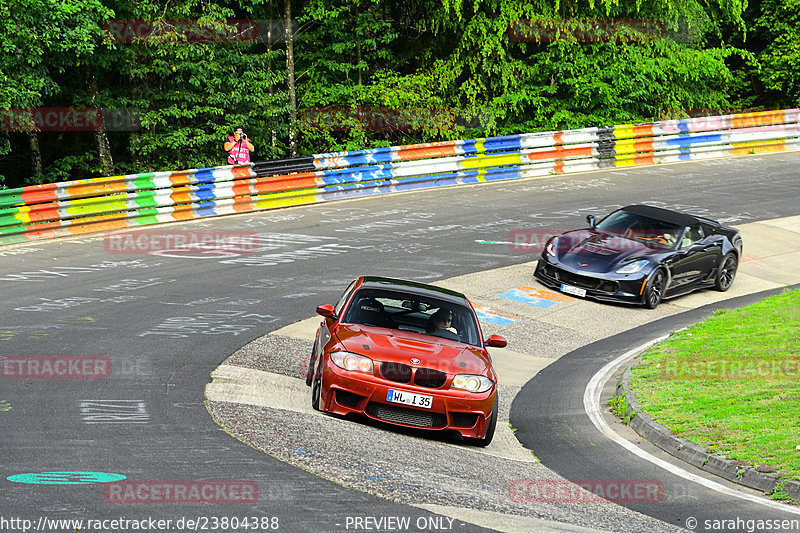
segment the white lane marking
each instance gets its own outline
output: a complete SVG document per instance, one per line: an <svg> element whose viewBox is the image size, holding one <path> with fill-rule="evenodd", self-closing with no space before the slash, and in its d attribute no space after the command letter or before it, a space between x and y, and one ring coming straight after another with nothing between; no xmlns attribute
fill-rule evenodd
<svg viewBox="0 0 800 533"><path fill-rule="evenodd" d="M605 421L600 410L600 397L604 383L611 377L616 370L639 353L669 336L665 335L644 344L627 352L603 367L599 372L594 375L586 387L583 400L585 411L596 428L608 438L638 456L671 473L723 494L793 514L800 515L800 508L796 508L757 496L743 493L714 481L692 473L659 458L641 449L615 432Z"/></svg>

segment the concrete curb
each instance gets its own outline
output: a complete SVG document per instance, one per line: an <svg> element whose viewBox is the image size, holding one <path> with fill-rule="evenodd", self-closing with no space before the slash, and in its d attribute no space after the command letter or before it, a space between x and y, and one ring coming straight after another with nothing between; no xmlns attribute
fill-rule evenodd
<svg viewBox="0 0 800 533"><path fill-rule="evenodd" d="M639 435L668 453L700 469L735 483L769 494L783 482L783 490L791 499L800 501L800 481L792 480L782 481L778 478L782 473L764 473L748 465L743 465L738 461L730 459L724 456L714 455L704 448L685 439L676 437L670 430L653 420L651 416L643 411L630 385L631 367L627 367L617 386L616 395L620 396L624 394L628 412L633 414L628 425ZM638 357L632 365L638 364Z"/></svg>

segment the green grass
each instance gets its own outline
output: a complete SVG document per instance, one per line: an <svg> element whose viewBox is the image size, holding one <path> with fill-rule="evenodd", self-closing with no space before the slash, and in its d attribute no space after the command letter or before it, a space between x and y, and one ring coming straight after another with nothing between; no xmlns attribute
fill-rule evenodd
<svg viewBox="0 0 800 533"><path fill-rule="evenodd" d="M719 454L764 471L786 471L785 478L800 479L800 452L796 448L800 443L800 291L788 291L748 307L730 311L719 311L707 320L672 336L643 355L641 364L632 370L631 385L643 410L676 434Z"/></svg>
<svg viewBox="0 0 800 533"><path fill-rule="evenodd" d="M629 413L626 398L627 392L621 395L613 397L606 402L606 404L616 416L620 419L623 424L628 425L633 417L635 413Z"/></svg>

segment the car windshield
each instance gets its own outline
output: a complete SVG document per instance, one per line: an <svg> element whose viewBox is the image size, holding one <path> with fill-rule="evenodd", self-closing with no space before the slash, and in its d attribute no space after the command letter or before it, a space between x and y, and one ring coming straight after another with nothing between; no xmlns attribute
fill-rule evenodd
<svg viewBox="0 0 800 533"><path fill-rule="evenodd" d="M653 249L673 249L676 245L682 229L680 226L663 221L621 210L610 214L596 225L596 229L615 234L640 242Z"/></svg>
<svg viewBox="0 0 800 533"><path fill-rule="evenodd" d="M479 330L473 313L464 305L430 297L385 290L368 288L359 290L353 297L342 321L347 323L368 325L413 332L456 341L480 347Z"/></svg>

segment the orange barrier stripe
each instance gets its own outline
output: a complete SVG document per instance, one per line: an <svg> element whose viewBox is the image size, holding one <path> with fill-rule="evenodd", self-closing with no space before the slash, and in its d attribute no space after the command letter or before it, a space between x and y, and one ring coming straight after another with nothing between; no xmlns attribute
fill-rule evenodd
<svg viewBox="0 0 800 533"><path fill-rule="evenodd" d="M187 170L182 172L176 172L169 176L169 179L173 186L176 185L186 185L190 183L189 175L191 175Z"/></svg>
<svg viewBox="0 0 800 533"><path fill-rule="evenodd" d="M592 149L591 145L586 147L576 148L561 148L561 147L551 150L530 153L526 156L531 160L557 159L565 157L577 155L590 156L592 155Z"/></svg>
<svg viewBox="0 0 800 533"><path fill-rule="evenodd" d="M731 123L733 128L738 128L762 125L782 124L786 121L785 115L783 111L768 111L764 112L759 112L736 114L732 115Z"/></svg>
<svg viewBox="0 0 800 533"><path fill-rule="evenodd" d="M183 187L174 190L170 197L173 203L177 204L190 203L192 200L189 194L191 190L187 187Z"/></svg>
<svg viewBox="0 0 800 533"><path fill-rule="evenodd" d="M240 182L234 182L232 189L234 195L237 196L243 195L247 195L251 194L251 185L249 180L244 180Z"/></svg>
<svg viewBox="0 0 800 533"><path fill-rule="evenodd" d="M28 190L23 190L21 197L25 204L52 201L59 199L55 192L58 187L56 184L44 184L42 185L33 186Z"/></svg>
<svg viewBox="0 0 800 533"><path fill-rule="evenodd" d="M258 193L273 192L278 192L295 189L308 188L313 188L321 185L317 179L316 173L312 172L299 174L274 176L256 179L255 188Z"/></svg>
<svg viewBox="0 0 800 533"><path fill-rule="evenodd" d="M253 177L251 174L251 167L238 167L232 169L232 173L235 179L241 179Z"/></svg>
<svg viewBox="0 0 800 533"><path fill-rule="evenodd" d="M115 218L110 218L106 220L106 216L100 217L92 217L92 222L83 222L80 224L68 226L69 231L74 234L81 234L99 231L105 231L125 228L129 226L124 216L121 219L118 214Z"/></svg>
<svg viewBox="0 0 800 533"><path fill-rule="evenodd" d="M59 220L60 216L57 204L51 202L47 204L33 206L27 214L29 216L30 222L39 222L53 220Z"/></svg>
<svg viewBox="0 0 800 533"><path fill-rule="evenodd" d="M401 148L397 153L400 160L420 159L421 158L456 155L455 144L451 141L448 145L428 146L424 144L410 146L405 148Z"/></svg>

